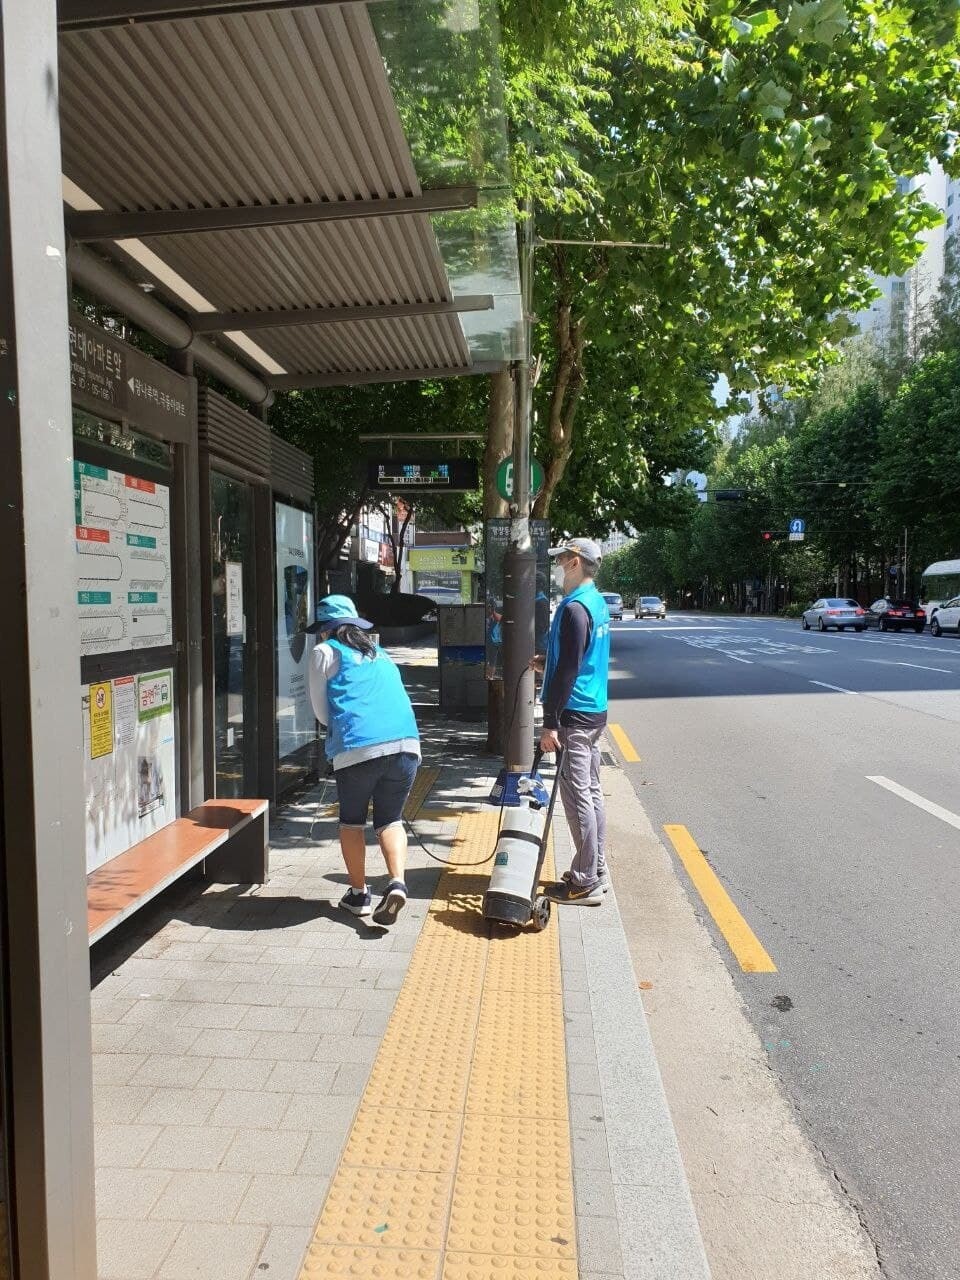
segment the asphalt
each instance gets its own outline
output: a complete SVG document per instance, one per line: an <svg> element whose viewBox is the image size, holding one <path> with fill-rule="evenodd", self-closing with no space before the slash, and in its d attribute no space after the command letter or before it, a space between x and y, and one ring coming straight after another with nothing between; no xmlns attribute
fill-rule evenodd
<svg viewBox="0 0 960 1280"><path fill-rule="evenodd" d="M678 862L675 871L726 963L781 1087L868 1232L884 1275L895 1280L960 1279L960 1224L956 1212L960 1149L960 833L948 818L960 814L960 640L948 637L803 633L798 621L682 615L668 620L614 624L610 719L625 728L642 759L623 768L657 831L667 823L685 824L778 969L774 974L743 974ZM904 797L903 789L941 810L933 814Z"/></svg>

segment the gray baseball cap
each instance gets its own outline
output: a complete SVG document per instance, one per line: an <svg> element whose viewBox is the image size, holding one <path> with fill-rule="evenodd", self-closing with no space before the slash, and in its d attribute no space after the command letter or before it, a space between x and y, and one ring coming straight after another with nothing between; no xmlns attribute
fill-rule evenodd
<svg viewBox="0 0 960 1280"><path fill-rule="evenodd" d="M550 549L548 554L552 557L565 553L571 553L595 564L600 564L602 557L602 552L598 542L585 538L569 538L558 546Z"/></svg>

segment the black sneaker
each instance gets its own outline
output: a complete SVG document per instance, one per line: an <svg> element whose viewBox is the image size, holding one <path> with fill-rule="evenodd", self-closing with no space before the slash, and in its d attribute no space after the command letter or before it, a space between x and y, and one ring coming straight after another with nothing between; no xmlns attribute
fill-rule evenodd
<svg viewBox="0 0 960 1280"><path fill-rule="evenodd" d="M338 905L358 918L372 915L372 894L366 889L362 891L351 888L341 899Z"/></svg>
<svg viewBox="0 0 960 1280"><path fill-rule="evenodd" d="M552 901L562 904L587 905L601 905L603 898L603 890L600 884L588 889L575 886L570 883L566 883L561 880L549 887L546 891L546 896Z"/></svg>
<svg viewBox="0 0 960 1280"><path fill-rule="evenodd" d="M599 882L603 893L606 894L610 886L609 872L604 871L599 878ZM571 881L571 873L569 870L562 873L561 880L568 885Z"/></svg>
<svg viewBox="0 0 960 1280"><path fill-rule="evenodd" d="M397 880L391 880L383 897L373 912L373 921L377 924L384 926L389 926L394 924L400 912L406 904L407 898L407 890L403 881Z"/></svg>

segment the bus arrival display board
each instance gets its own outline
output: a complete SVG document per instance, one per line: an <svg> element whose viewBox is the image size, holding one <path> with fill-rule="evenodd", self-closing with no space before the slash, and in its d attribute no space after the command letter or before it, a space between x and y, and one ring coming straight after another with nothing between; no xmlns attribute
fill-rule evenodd
<svg viewBox="0 0 960 1280"><path fill-rule="evenodd" d="M368 460L368 484L371 492L420 494L473 492L479 488L478 463L472 459L452 458L418 460L395 458L381 458Z"/></svg>

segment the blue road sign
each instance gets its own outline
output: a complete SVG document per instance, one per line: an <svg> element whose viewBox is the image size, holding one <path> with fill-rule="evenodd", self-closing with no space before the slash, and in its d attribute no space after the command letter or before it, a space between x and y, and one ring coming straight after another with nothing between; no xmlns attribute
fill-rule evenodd
<svg viewBox="0 0 960 1280"><path fill-rule="evenodd" d="M805 538L805 520L798 518L792 518L789 523L789 541L803 541Z"/></svg>

